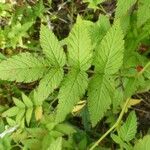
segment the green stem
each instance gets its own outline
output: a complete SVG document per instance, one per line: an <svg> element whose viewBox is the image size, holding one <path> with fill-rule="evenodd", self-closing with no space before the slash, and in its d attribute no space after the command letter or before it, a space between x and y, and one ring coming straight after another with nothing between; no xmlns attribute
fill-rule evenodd
<svg viewBox="0 0 150 150"><path fill-rule="evenodd" d="M96 146L97 147L100 142L112 131L119 125L126 110L128 106L130 99L131 98L128 98L125 103L121 112L118 118L116 123L104 134L103 133L102 137L99 137L101 138L97 141L95 143L89 150L93 150Z"/></svg>
<svg viewBox="0 0 150 150"><path fill-rule="evenodd" d="M143 69L139 72L137 76L138 76L142 75L145 71L150 65L150 62L148 62Z"/></svg>
<svg viewBox="0 0 150 150"><path fill-rule="evenodd" d="M107 14L107 13L101 4L99 9L105 14Z"/></svg>

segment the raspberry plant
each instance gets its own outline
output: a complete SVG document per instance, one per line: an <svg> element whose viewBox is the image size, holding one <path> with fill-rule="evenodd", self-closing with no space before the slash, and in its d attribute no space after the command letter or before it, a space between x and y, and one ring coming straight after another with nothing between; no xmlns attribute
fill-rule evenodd
<svg viewBox="0 0 150 150"><path fill-rule="evenodd" d="M86 142L80 143L76 149L94 149L110 133L113 141L122 149L131 150L146 150L150 144L150 138L148 134L134 146L132 144L137 132L137 119L135 111L131 111L124 122L121 121L124 115L135 102L131 95L150 90L150 63L148 54L141 55L138 51L142 43L147 42L150 38L150 34L149 30L150 24L150 9L149 0L117 0L115 12L115 16L111 24L109 20L110 14L100 16L97 22L93 22L88 20L83 19L79 14L77 17L76 22L73 26L67 38L60 42L50 27L41 23L40 28L40 45L42 50L38 52L22 52L7 58L2 55L2 60L0 63L0 79L13 82L32 83L39 80L39 84L32 90L28 96L22 93L22 101L18 98L13 98L13 102L15 106L2 110L2 117L5 118L9 126L17 126L17 131L13 134L11 138L2 135L1 146L3 150L6 141L8 150L12 139L26 149L35 149L40 148L44 150L54 149L58 150L67 148L72 150L75 143L72 139L75 133L85 138ZM82 118L82 122L87 131L98 125L104 118L108 118L108 123L114 123L107 132L102 135L95 143L85 143L88 141L84 135L74 127L66 122L73 118L73 112ZM105 1L91 1L87 0L89 8L97 9L100 4ZM44 6L41 0L39 5L43 13ZM115 122L111 120L111 113L114 114ZM65 135L69 136L68 140L62 137ZM118 119L115 117L121 109ZM28 133L32 137L28 139ZM137 5L137 9L132 8ZM34 143L38 143L36 148ZM42 135L38 136L39 132ZM22 38L20 34L19 39ZM62 142L64 139L65 143Z"/></svg>

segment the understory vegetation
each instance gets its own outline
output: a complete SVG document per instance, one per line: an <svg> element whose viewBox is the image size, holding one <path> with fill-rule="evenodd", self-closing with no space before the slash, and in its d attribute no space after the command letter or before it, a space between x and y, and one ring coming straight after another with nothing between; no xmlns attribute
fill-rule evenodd
<svg viewBox="0 0 150 150"><path fill-rule="evenodd" d="M0 3L0 150L150 150L150 44L150 0L1 0Z"/></svg>

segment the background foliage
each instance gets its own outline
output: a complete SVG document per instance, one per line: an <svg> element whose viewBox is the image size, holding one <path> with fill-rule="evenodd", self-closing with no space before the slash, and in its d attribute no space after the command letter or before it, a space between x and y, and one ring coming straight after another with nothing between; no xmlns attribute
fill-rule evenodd
<svg viewBox="0 0 150 150"><path fill-rule="evenodd" d="M0 59L0 141L0 149L8 150L12 149L35 150L75 150L97 149L104 150L113 149L138 150L148 150L150 146L149 126L150 116L149 110L150 104L150 42L150 4L149 0L103 0L99 1L95 0L72 1L68 0L59 2L55 0L50 0L16 1L0 1L0 44L1 48Z"/></svg>

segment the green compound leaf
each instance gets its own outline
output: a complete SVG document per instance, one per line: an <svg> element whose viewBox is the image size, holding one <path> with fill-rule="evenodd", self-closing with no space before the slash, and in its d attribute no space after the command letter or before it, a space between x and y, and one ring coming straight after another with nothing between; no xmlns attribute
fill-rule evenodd
<svg viewBox="0 0 150 150"><path fill-rule="evenodd" d="M115 17L116 18L124 17L132 6L136 3L137 0L117 0L117 6L116 10Z"/></svg>
<svg viewBox="0 0 150 150"><path fill-rule="evenodd" d="M68 39L67 37L68 54L68 60L69 60L68 64L73 67L79 69L83 70L87 70L90 67L92 59L92 48L91 41L88 29L88 27L84 21L79 17L77 18L77 22L74 26L70 33Z"/></svg>
<svg viewBox="0 0 150 150"><path fill-rule="evenodd" d="M46 60L45 60L37 55L33 55L29 53L25 52L27 53L22 53L11 57L6 60L2 61L0 64L0 79L5 80L11 81L24 82L31 82L40 79L47 70L48 65Z"/></svg>
<svg viewBox="0 0 150 150"><path fill-rule="evenodd" d="M150 146L150 135L145 136L143 139L141 139L139 140L137 144L136 143L133 150L149 150Z"/></svg>
<svg viewBox="0 0 150 150"><path fill-rule="evenodd" d="M21 122L24 118L26 109L25 111L25 109L19 109L19 111L17 115L16 116L16 122L19 124L21 124Z"/></svg>
<svg viewBox="0 0 150 150"><path fill-rule="evenodd" d="M122 140L128 142L134 138L137 131L137 120L135 112L134 111L130 113L126 121L120 128L118 131L119 138L120 136Z"/></svg>
<svg viewBox="0 0 150 150"><path fill-rule="evenodd" d="M94 61L95 61L95 70L98 72L110 75L116 73L119 69L121 66L123 62L124 44L123 35L119 22L117 21L110 29L106 35L104 37L99 45L96 49L96 53Z"/></svg>
<svg viewBox="0 0 150 150"><path fill-rule="evenodd" d="M62 138L60 137L58 138L50 144L49 148L46 150L62 150Z"/></svg>
<svg viewBox="0 0 150 150"><path fill-rule="evenodd" d="M95 126L98 121L104 116L104 114L108 109L110 107L112 95L113 93L113 88L110 78L109 80L109 76L96 74L91 80L89 84L88 93L88 107L90 115L91 123L92 121L92 126Z"/></svg>
<svg viewBox="0 0 150 150"><path fill-rule="evenodd" d="M99 20L95 23L92 24L90 28L90 36L92 43L94 46L95 47L96 45L100 45L99 44L103 38L104 37L111 26L109 20L109 18L107 16L101 15L99 16Z"/></svg>
<svg viewBox="0 0 150 150"><path fill-rule="evenodd" d="M33 107L33 103L30 98L23 93L22 94L22 99L24 103L26 106L26 107L31 108L29 107Z"/></svg>
<svg viewBox="0 0 150 150"><path fill-rule="evenodd" d="M18 114L19 110L19 108L15 106L13 107L12 107L4 112L2 114L3 117L12 117Z"/></svg>
<svg viewBox="0 0 150 150"><path fill-rule="evenodd" d="M96 50L94 62L96 75L93 77L89 84L88 93L89 97L88 98L88 106L90 114L91 121L93 126L95 126L98 121L104 116L104 114L110 106L112 98L113 90L114 90L113 81L112 82L110 74L111 75L117 72L121 66L123 61L124 44L123 35L119 22L117 21L110 29L104 37L101 42L96 48Z"/></svg>
<svg viewBox="0 0 150 150"><path fill-rule="evenodd" d="M15 104L18 108L25 108L25 107L24 103L20 100L14 97L13 100Z"/></svg>
<svg viewBox="0 0 150 150"><path fill-rule="evenodd" d="M60 122L64 120L67 114L70 113L73 108L73 107L82 97L85 92L86 89L88 84L88 80L87 75L85 72L74 70L72 70L66 77L64 82L61 88L58 96L59 102L57 110L56 118L56 122Z"/></svg>
<svg viewBox="0 0 150 150"><path fill-rule="evenodd" d="M49 60L51 65L58 66L62 66L60 67L64 66L66 60L65 57L65 53L63 51L62 47L61 47L59 42L58 40L52 31L47 27L43 25L41 27L40 36L40 40L41 46L45 55L46 55Z"/></svg>
<svg viewBox="0 0 150 150"><path fill-rule="evenodd" d="M49 71L43 78L40 82L38 87L35 92L35 101L40 104L46 99L49 95L50 94L54 91L54 89L58 88L59 85L62 80L64 75L63 70L64 69L58 69L60 68L56 69L55 68L50 70Z"/></svg>
<svg viewBox="0 0 150 150"><path fill-rule="evenodd" d="M33 108L31 107L32 108L28 108L26 111L26 113L25 118L28 126L29 126L32 116L33 112Z"/></svg>
<svg viewBox="0 0 150 150"><path fill-rule="evenodd" d="M139 0L138 4L137 17L137 26L139 27L143 25L145 23L150 19L150 1L148 0Z"/></svg>
<svg viewBox="0 0 150 150"><path fill-rule="evenodd" d="M88 8L94 9L94 10L98 9L98 6L97 5L105 1L106 0L83 0L83 2L88 2L89 4L88 3Z"/></svg>

